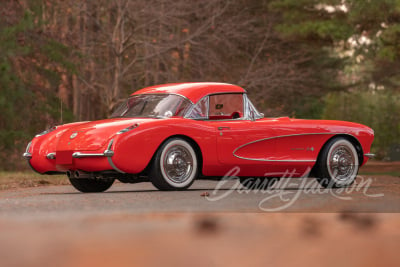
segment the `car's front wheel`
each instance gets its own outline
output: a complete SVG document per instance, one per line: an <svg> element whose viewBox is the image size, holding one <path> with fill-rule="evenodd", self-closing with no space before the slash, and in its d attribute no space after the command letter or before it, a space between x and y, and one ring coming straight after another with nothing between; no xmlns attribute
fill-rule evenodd
<svg viewBox="0 0 400 267"><path fill-rule="evenodd" d="M149 178L153 185L160 190L183 190L189 188L190 186L198 176L199 168L197 155L193 147L186 140L179 138L171 138L164 143L157 151L153 161L149 175Z"/></svg>
<svg viewBox="0 0 400 267"><path fill-rule="evenodd" d="M70 182L74 187L76 189L81 192L88 193L103 192L110 188L112 185L114 181L114 179L110 178L105 179L85 178L69 178Z"/></svg>
<svg viewBox="0 0 400 267"><path fill-rule="evenodd" d="M353 144L345 138L337 137L338 138L331 139L324 147L318 159L316 166L316 178L321 185L326 188L337 188L349 186L354 182L357 176L359 168L359 160L357 152Z"/></svg>

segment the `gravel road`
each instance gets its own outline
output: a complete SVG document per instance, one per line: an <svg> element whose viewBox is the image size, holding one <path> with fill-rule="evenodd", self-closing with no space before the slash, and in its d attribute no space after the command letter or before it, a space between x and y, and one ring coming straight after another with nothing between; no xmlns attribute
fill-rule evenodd
<svg viewBox="0 0 400 267"><path fill-rule="evenodd" d="M216 181L196 181L190 190L179 192L162 192L155 189L150 183L132 184L117 183L106 193L83 194L76 191L70 186L50 186L0 192L0 266L161 266L259 266L274 265L320 266L323 261L325 266L398 266L400 262L398 247L400 240L400 178L392 176L372 177L364 177L360 181L365 183L355 185L352 191L325 191L315 186L314 179L294 180L276 185L272 190L266 192L235 189L236 180L220 183ZM364 181L371 181L370 185Z"/></svg>
<svg viewBox="0 0 400 267"><path fill-rule="evenodd" d="M325 190L320 187L314 179L283 179L269 190L250 190L240 187L237 180L219 182L202 180L196 181L189 190L173 192L158 191L149 183L129 184L115 183L108 191L101 193L84 194L78 192L71 186L51 186L0 192L0 213L2 217L21 217L28 219L93 214L126 213L130 214L160 212L263 212L280 211L303 212L335 212L346 211L369 212L400 212L400 177L381 176L379 177L362 177L358 179L356 184L347 190L339 189Z"/></svg>

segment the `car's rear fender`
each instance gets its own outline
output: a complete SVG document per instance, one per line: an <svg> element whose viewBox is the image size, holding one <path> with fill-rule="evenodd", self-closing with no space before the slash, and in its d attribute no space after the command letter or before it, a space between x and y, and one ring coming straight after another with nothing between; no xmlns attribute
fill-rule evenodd
<svg viewBox="0 0 400 267"><path fill-rule="evenodd" d="M56 151L58 140L61 135L71 127L81 124L86 122L76 122L78 123L73 123L57 126L53 128L45 134L39 134L34 137L27 148L26 153L30 154L30 158L27 158L31 167L37 172L43 174L51 172L61 172L57 168L54 160L48 159L47 156L48 154Z"/></svg>
<svg viewBox="0 0 400 267"><path fill-rule="evenodd" d="M163 141L159 146L156 151L156 152L161 148L164 143L173 138L179 138L184 140L188 142L194 149L195 150L198 161L199 170L200 174L202 174L203 166L203 154L201 149L197 142L191 137L181 134L178 134L170 136ZM149 168L151 168L151 165L154 159L156 153L155 152L152 158L149 162L146 168L146 170Z"/></svg>
<svg viewBox="0 0 400 267"><path fill-rule="evenodd" d="M196 123L190 120L176 119L173 124L164 125L161 121L155 125L141 125L134 130L125 134L115 136L113 147L114 155L112 159L116 167L126 173L141 173L148 167L152 160L154 155L166 140L173 137L180 137L186 140L192 144L201 160L201 165L203 166L205 154L210 155L206 162L217 162L216 158L217 154L216 151L215 136L210 132L214 129L196 127Z"/></svg>

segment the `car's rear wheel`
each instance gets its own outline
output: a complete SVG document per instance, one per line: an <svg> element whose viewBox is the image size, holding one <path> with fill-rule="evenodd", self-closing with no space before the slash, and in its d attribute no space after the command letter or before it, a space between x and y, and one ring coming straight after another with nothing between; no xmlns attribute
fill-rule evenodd
<svg viewBox="0 0 400 267"><path fill-rule="evenodd" d="M316 178L319 183L326 188L336 188L345 187L353 184L357 176L359 168L359 160L357 152L353 144L345 138L337 137L338 138L331 139L324 147L318 159L316 166Z"/></svg>
<svg viewBox="0 0 400 267"><path fill-rule="evenodd" d="M271 187L277 182L279 181L279 178L273 177L240 177L240 182L242 186L248 189L255 190L265 190Z"/></svg>
<svg viewBox="0 0 400 267"><path fill-rule="evenodd" d="M149 175L149 179L155 187L161 190L183 190L189 188L190 186L198 176L198 159L194 148L186 140L179 138L171 138L164 143L158 150L153 160Z"/></svg>
<svg viewBox="0 0 400 267"><path fill-rule="evenodd" d="M105 179L87 178L69 178L70 182L74 187L76 189L81 192L88 193L100 192L104 192L105 191L111 187L114 181L114 179L110 178Z"/></svg>

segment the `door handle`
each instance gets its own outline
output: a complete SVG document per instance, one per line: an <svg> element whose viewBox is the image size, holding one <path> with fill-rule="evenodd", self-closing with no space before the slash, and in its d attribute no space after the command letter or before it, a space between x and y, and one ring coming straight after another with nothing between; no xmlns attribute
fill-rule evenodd
<svg viewBox="0 0 400 267"><path fill-rule="evenodd" d="M217 128L219 129L217 130L228 130L231 128L226 126L221 126Z"/></svg>

